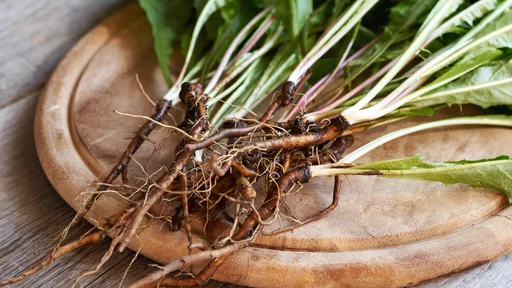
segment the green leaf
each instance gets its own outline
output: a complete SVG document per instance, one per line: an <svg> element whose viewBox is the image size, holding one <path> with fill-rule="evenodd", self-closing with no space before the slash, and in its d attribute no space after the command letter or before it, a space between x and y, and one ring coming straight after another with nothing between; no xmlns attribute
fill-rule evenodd
<svg viewBox="0 0 512 288"><path fill-rule="evenodd" d="M240 11L240 7L236 7L239 9L233 9L233 6L238 2L233 2L220 9L220 17L224 20L224 24L216 26L217 31L217 35L212 47L211 51L204 66L201 78L201 82L205 79L206 75L210 70L213 67L217 64L237 34L242 28L253 16L248 16L242 11Z"/></svg>
<svg viewBox="0 0 512 288"><path fill-rule="evenodd" d="M204 6L197 20L196 21L195 25L190 42L188 50L186 55L185 62L183 69L186 70L188 65L191 60L193 52L201 31L203 27L206 23L210 16L223 7L235 0L209 0ZM192 1L162 1L165 2L177 2L181 4L177 5L182 5L181 3L190 2ZM181 9L177 9L178 11Z"/></svg>
<svg viewBox="0 0 512 288"><path fill-rule="evenodd" d="M165 79L168 85L172 85L168 64L169 58L173 50L173 46L180 38L182 33L185 31L186 25L192 16L193 9L191 1L170 1L148 0L139 0L140 5L146 13L148 19L151 24L154 41L154 48Z"/></svg>
<svg viewBox="0 0 512 288"><path fill-rule="evenodd" d="M462 37L457 42L454 46L449 47L442 53L430 60L436 63L418 77L424 77L432 74L446 67L465 56L471 51L481 49L488 47L496 48L502 50L506 48L512 48L512 10L506 10L512 5L512 1L503 1L496 9L490 13Z"/></svg>
<svg viewBox="0 0 512 288"><path fill-rule="evenodd" d="M332 71L337 65L337 59L333 57L326 57L319 59L311 68L312 74L309 80L310 83L314 83L316 82Z"/></svg>
<svg viewBox="0 0 512 288"><path fill-rule="evenodd" d="M473 4L462 11L444 23L438 28L434 34L437 36L440 36L445 33L455 31L458 29L458 26L466 24L466 25L473 26L475 22L491 11L493 11L498 5L500 1L494 0L482 0Z"/></svg>
<svg viewBox="0 0 512 288"><path fill-rule="evenodd" d="M430 13L437 1L424 1L402 0L397 3L391 10L389 17L390 21L384 30L377 42L368 49L358 58L364 60L358 62L358 66L353 72L351 77L345 82L347 83L351 81L356 77L362 74L369 67L380 59L393 59L403 54L409 49L410 43L405 43L408 45L396 45L395 48L398 47L398 50L390 52L390 47L405 34L408 34L409 30L416 30L411 28L414 24L418 24L417 20ZM391 79L391 77L384 86L369 92L377 94L388 84ZM378 83L383 80L381 79Z"/></svg>
<svg viewBox="0 0 512 288"><path fill-rule="evenodd" d="M410 44L410 43L395 46L394 50L390 49L391 45L395 43L398 38L412 30L416 33L415 29L409 29L415 24L421 24L420 19L424 19L429 12L435 5L437 1L430 0L426 1L405 0L401 0L390 9L389 22L384 29L382 34L378 41L374 44L350 65L362 65L353 75L359 75L364 71L372 64L380 60L391 60L399 56L406 51Z"/></svg>
<svg viewBox="0 0 512 288"><path fill-rule="evenodd" d="M278 17L283 21L286 33L292 38L294 39L298 37L301 30L309 16L312 12L313 8L312 0L278 0L273 3Z"/></svg>
<svg viewBox="0 0 512 288"><path fill-rule="evenodd" d="M235 1L232 1L221 7L210 16L204 25L203 31L206 31L206 36L209 40L213 40L217 39L220 33L225 31L221 31L221 27L225 29L231 21L232 22L235 18L238 18L241 14L239 2ZM201 33L198 40L202 37L202 33Z"/></svg>
<svg viewBox="0 0 512 288"><path fill-rule="evenodd" d="M476 34L475 38L482 37L499 29L512 24L512 10L505 11L500 17L485 26L480 32ZM484 45L492 47L501 48L505 47L512 48L512 33L505 33L497 37L495 37L488 41Z"/></svg>
<svg viewBox="0 0 512 288"><path fill-rule="evenodd" d="M468 24L469 26L473 26L476 21L497 7L500 1L498 0L481 0L470 6L454 17L453 18L458 20L450 22L453 24L457 23L457 25L464 23Z"/></svg>
<svg viewBox="0 0 512 288"><path fill-rule="evenodd" d="M466 54L463 58L450 68L433 82L434 83L429 84L434 86L439 83L445 83L453 80L487 63L501 55L503 53L499 50L491 47L479 47L474 50Z"/></svg>
<svg viewBox="0 0 512 288"><path fill-rule="evenodd" d="M331 16L333 12L333 8L332 1L329 0L324 2L318 7L313 11L312 11L307 20L306 26L307 25L312 26L325 25L329 23L329 16Z"/></svg>
<svg viewBox="0 0 512 288"><path fill-rule="evenodd" d="M344 156L344 158L331 166L334 167L340 163L352 163L364 155L376 148L388 142L403 136L425 130L442 127L447 127L457 125L486 125L508 127L512 127L512 115L508 115L486 115L467 117L459 117L435 121L423 123L418 125L400 129L391 132L369 142L348 154ZM333 175L331 174L323 174L326 175Z"/></svg>
<svg viewBox="0 0 512 288"><path fill-rule="evenodd" d="M449 185L461 183L470 185L470 186L497 190L502 192L512 199L512 158L508 156L501 156L491 159L453 161L437 163L424 162L422 157L415 157L382 161L367 164L354 167L346 170L378 170L372 172L381 176L391 178L400 178L439 182Z"/></svg>
<svg viewBox="0 0 512 288"><path fill-rule="evenodd" d="M486 66L480 67L454 81L435 90L430 94L413 100L409 104L423 107L442 103L453 104L474 104L485 108L498 105L512 105L512 60L502 60L491 66Z"/></svg>
<svg viewBox="0 0 512 288"><path fill-rule="evenodd" d="M400 29L406 28L412 25L418 24L422 24L427 16L429 11L434 7L437 1L435 0L426 0L422 1L410 0L400 0L396 5L391 8L389 17L390 21L388 25L388 28L394 31Z"/></svg>

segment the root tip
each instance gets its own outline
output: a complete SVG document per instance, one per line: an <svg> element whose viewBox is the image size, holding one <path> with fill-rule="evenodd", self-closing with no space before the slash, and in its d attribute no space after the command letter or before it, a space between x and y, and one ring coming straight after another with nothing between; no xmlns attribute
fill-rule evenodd
<svg viewBox="0 0 512 288"><path fill-rule="evenodd" d="M126 244L122 243L121 243L117 250L119 253L125 252L124 251L126 247Z"/></svg>

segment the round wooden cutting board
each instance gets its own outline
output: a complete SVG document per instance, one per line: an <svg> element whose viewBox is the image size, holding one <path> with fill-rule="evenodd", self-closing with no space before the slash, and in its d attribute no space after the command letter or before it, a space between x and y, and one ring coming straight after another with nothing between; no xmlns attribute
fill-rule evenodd
<svg viewBox="0 0 512 288"><path fill-rule="evenodd" d="M512 211L505 196L496 192L459 185L446 186L438 183L378 178L374 176L344 178L341 201L336 210L320 221L281 235L261 237L254 246L234 254L214 275L216 280L258 287L344 287L389 287L415 284L490 261L512 251ZM55 188L74 209L80 209L79 195L97 176L106 171L123 151L137 127L143 120L114 114L113 110L140 115L150 115L152 106L139 89L136 74L150 96L157 99L167 91L153 52L151 31L143 13L137 5L130 5L105 21L83 38L67 55L53 74L39 103L35 126L38 153L44 169ZM512 153L512 131L504 128L482 127L455 128L425 131L392 141L362 158L362 162L421 155L432 161L487 158ZM171 233L166 225L157 221L142 230L129 247L163 264L187 252L187 240L183 231ZM332 178L321 178L311 182L287 199L287 214L302 220L331 204ZM88 220L94 224L127 205L114 195L105 194L96 202ZM354 148L390 131L428 120L420 117L357 135ZM168 141L147 167L150 172L168 164L176 141ZM135 159L144 166L147 156L155 147L146 142ZM152 134L151 139L157 143L168 132L162 129ZM462 111L458 108L439 112L438 119ZM284 216L267 231L289 224ZM129 174L140 174L140 167L132 160ZM195 242L205 241L199 227L195 235ZM179 120L180 112L174 109L173 115Z"/></svg>

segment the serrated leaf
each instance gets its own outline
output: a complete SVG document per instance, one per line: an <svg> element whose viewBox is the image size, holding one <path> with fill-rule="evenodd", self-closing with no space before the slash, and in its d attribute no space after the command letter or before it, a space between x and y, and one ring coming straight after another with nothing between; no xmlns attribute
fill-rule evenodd
<svg viewBox="0 0 512 288"><path fill-rule="evenodd" d="M465 55L463 58L434 81L431 85L435 85L441 82L451 81L451 79L456 79L461 76L489 62L502 54L500 50L490 47L480 47Z"/></svg>
<svg viewBox="0 0 512 288"><path fill-rule="evenodd" d="M412 26L417 23L418 19L422 19L426 14L430 14L437 1L421 1L401 0L391 10L390 17L390 21L384 30L377 42L364 52L360 59L365 59L352 74L352 77L356 77L362 74L367 68L384 55L399 36L409 31ZM375 86L382 85L369 93L378 94L377 91L383 89L399 71L399 66L403 66L407 63L405 62L391 68L386 74L389 79L380 79ZM407 45L401 45L401 50L393 52L397 54L396 58L402 58L405 53L413 54L417 51L408 42ZM420 46L419 41L416 42L417 50ZM452 8L457 6L452 4Z"/></svg>
<svg viewBox="0 0 512 288"><path fill-rule="evenodd" d="M475 38L482 37L491 33L499 29L512 24L512 10L505 11L500 17L485 26L480 32L476 34ZM508 33L504 33L487 41L484 45L497 48L503 48L505 47L512 48L512 33L510 32Z"/></svg>
<svg viewBox="0 0 512 288"><path fill-rule="evenodd" d="M436 163L425 162L423 157L414 157L382 161L356 166L346 170L370 170L375 174L383 177L392 178L400 178L439 182L449 185L461 183L470 185L470 186L497 190L502 192L512 199L512 157L503 155L498 157L490 159L452 161Z"/></svg>
<svg viewBox="0 0 512 288"><path fill-rule="evenodd" d="M472 27L476 21L497 7L500 1L494 0L482 0L473 4L456 15L441 25L436 31L435 35L439 36L449 31L456 30L458 25L466 24Z"/></svg>
<svg viewBox="0 0 512 288"><path fill-rule="evenodd" d="M512 60L502 60L493 65L480 67L454 81L435 90L430 94L416 99L410 103L411 105L424 106L428 106L442 103L453 104L474 104L485 108L498 105L512 105Z"/></svg>

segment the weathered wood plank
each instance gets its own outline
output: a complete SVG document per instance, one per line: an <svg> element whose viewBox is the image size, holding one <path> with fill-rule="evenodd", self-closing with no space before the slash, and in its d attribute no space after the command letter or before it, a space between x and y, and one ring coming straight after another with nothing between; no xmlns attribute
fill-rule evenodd
<svg viewBox="0 0 512 288"><path fill-rule="evenodd" d="M0 4L0 64L0 108L41 88L49 75L63 56L83 34L121 5L124 0L107 0L97 1L71 0L67 1L51 0L38 1L30 0L2 0Z"/></svg>
<svg viewBox="0 0 512 288"><path fill-rule="evenodd" d="M2 155L0 190L0 278L5 278L13 275L36 263L51 251L55 242L51 240L72 219L74 212L59 196L54 190L46 178L38 162L33 139L33 117L38 93L35 93L0 110L0 129L2 137L0 144ZM81 271L85 271L94 267L108 247L108 242L102 245L88 247L55 263L48 269L14 287L49 287L70 286L70 280L77 276ZM84 284L94 282L96 278L101 278L113 287L120 280L125 269L135 253L129 252L114 256L105 266L102 273L84 280ZM127 278L128 283L152 269L147 266L151 261L143 257L134 263L133 272ZM69 234L69 239L75 239L90 229L90 225L85 223Z"/></svg>
<svg viewBox="0 0 512 288"><path fill-rule="evenodd" d="M0 278L10 277L36 263L52 250L54 242L50 240L70 221L74 213L56 193L46 178L39 164L35 150L33 135L33 121L35 106L40 89L57 63L82 35L122 4L120 0L97 1L92 6L90 1L74 0L65 2L53 0L43 1L9 1L0 2L0 68L0 129L1 133L0 146L2 164L0 168L0 269ZM70 280L84 270L93 268L104 252L108 244L86 248L71 256L66 257L38 275L13 287L58 287L70 285ZM114 256L99 275L83 281L83 284L95 282L98 278L105 279L109 286L116 286L122 274L135 253L129 252ZM150 260L143 258L135 263L132 268L136 272L127 276L128 283L146 273ZM77 237L89 229L90 224L85 224L71 234L70 238Z"/></svg>
<svg viewBox="0 0 512 288"><path fill-rule="evenodd" d="M421 288L452 287L469 287L476 288L505 287L512 287L512 254L508 254L508 255L491 263L483 265L461 273L441 278L421 286ZM481 240L485 242L485 239Z"/></svg>

